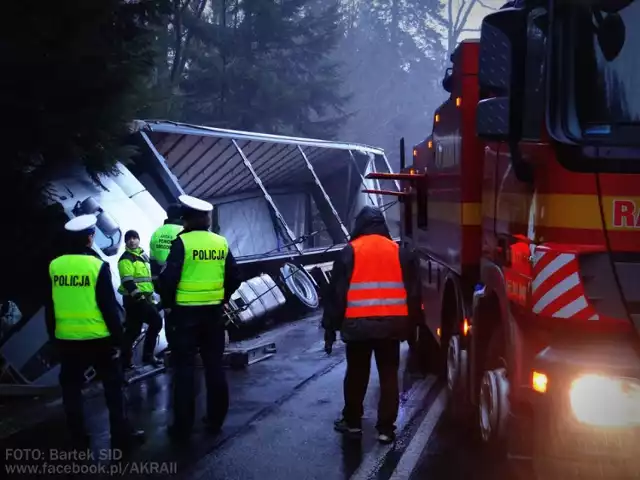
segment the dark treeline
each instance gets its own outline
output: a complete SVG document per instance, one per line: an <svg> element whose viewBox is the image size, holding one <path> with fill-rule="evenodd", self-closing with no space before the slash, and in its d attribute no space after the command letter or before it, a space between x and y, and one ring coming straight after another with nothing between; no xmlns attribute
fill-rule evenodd
<svg viewBox="0 0 640 480"><path fill-rule="evenodd" d="M441 99L437 84L446 58L445 43L441 23L427 21L437 17L444 6L437 0L184 0L173 3L169 24L159 39L159 53L155 81L159 93L156 116L227 128L332 139L336 138L394 148L400 135L424 138L431 121L429 109Z"/></svg>

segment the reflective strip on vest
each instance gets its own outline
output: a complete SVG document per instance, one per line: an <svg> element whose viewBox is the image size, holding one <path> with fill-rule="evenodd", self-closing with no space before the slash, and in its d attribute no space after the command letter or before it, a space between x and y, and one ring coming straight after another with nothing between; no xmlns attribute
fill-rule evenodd
<svg viewBox="0 0 640 480"><path fill-rule="evenodd" d="M347 307L344 318L382 317L408 316L407 295L403 280L399 256L399 247L391 239L378 235L366 235L351 242L354 252L354 268L347 296Z"/></svg>
<svg viewBox="0 0 640 480"><path fill-rule="evenodd" d="M141 283L152 282L152 277L144 277L136 278L128 276L126 277L122 277L121 281L123 282L132 281L135 283Z"/></svg>
<svg viewBox="0 0 640 480"><path fill-rule="evenodd" d="M152 235L150 243L150 257L157 262L160 266L164 266L165 263L169 254L172 242L176 239L179 233L183 230L182 226L174 224L165 224L158 228Z"/></svg>
<svg viewBox="0 0 640 480"><path fill-rule="evenodd" d="M52 286L52 294L56 326L55 331L56 338L64 340L88 340L108 337L110 334L96 300L96 287L99 273L104 261L90 255L64 255L53 260L50 265L49 270Z"/></svg>
<svg viewBox="0 0 640 480"><path fill-rule="evenodd" d="M121 257L118 263L118 267L121 277L121 283L118 292L126 296L141 293L148 295L153 294L154 288L150 265L146 260L146 255L144 258L133 251L126 250ZM127 291L123 284L129 281L133 281L136 285L136 289L132 292Z"/></svg>
<svg viewBox="0 0 640 480"><path fill-rule="evenodd" d="M209 231L192 231L179 236L184 246L185 257L181 275L176 294L176 304L187 306L212 305L222 304L224 297L224 281L225 263L228 252L228 245L225 238Z"/></svg>

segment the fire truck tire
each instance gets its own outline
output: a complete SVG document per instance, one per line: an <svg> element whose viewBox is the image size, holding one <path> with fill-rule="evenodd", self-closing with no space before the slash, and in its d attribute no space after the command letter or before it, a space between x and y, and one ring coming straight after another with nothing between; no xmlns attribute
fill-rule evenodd
<svg viewBox="0 0 640 480"><path fill-rule="evenodd" d="M462 423L469 418L471 412L469 403L467 400L468 370L467 351L462 349L460 338L457 334L450 338L447 352L446 369L446 374L448 401L448 412L449 416L453 421Z"/></svg>
<svg viewBox="0 0 640 480"><path fill-rule="evenodd" d="M508 421L510 408L509 401L509 382L507 378L506 367L503 356L503 338L502 331L498 328L493 333L487 349L484 372L478 394L478 409L477 418L480 437L485 453L496 459L503 459L507 453Z"/></svg>

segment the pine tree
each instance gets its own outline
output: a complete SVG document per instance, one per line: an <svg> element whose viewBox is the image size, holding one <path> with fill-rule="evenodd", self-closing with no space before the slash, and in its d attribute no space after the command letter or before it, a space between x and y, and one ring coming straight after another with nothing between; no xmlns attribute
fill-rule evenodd
<svg viewBox="0 0 640 480"><path fill-rule="evenodd" d="M337 3L326 2L319 8L317 0L246 0L239 2L220 0L208 21L208 26L199 30L202 47L187 68L181 86L185 96L183 118L189 122L255 131L331 138L335 136L344 118L342 108L347 98L339 93L341 80L338 64L329 57L340 39L339 13Z"/></svg>
<svg viewBox="0 0 640 480"><path fill-rule="evenodd" d="M343 133L346 139L356 142L372 144L384 148L394 169L398 168L398 142L401 137L405 137L409 147L425 138L431 130L433 110L445 97L440 85L446 56L440 33L427 24L427 13L440 11L441 6L439 0L350 0L345 2L343 16L347 31L338 53L346 65L346 85L354 94L348 108L353 114Z"/></svg>
<svg viewBox="0 0 640 480"><path fill-rule="evenodd" d="M34 273L25 268L26 257L33 264L46 265L45 253L55 233L47 223L50 218L45 209L47 182L60 171L71 165L83 164L95 180L100 174L111 171L118 160L126 160L133 151L123 147L123 140L129 133L129 124L147 104L145 93L149 88L148 78L153 68L155 33L164 11L164 0L32 0L28 2L13 1L3 3L3 17L8 20L0 31L0 50L4 71L0 79L0 106L4 120L2 131L2 162L0 166L0 202L3 212L3 245L9 245L0 254L4 290L1 295L16 299L21 295L34 296Z"/></svg>

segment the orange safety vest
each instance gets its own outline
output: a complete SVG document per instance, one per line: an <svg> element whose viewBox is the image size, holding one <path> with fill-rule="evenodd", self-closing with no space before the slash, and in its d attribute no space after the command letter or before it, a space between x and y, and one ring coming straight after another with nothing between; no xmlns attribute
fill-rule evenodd
<svg viewBox="0 0 640 480"><path fill-rule="evenodd" d="M345 318L381 317L388 316L408 316L407 295L403 280L402 270L399 257L399 246L391 240L381 235L367 235L350 242L354 252L354 266L347 295L347 305Z"/></svg>

